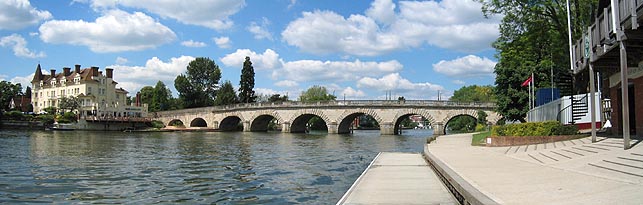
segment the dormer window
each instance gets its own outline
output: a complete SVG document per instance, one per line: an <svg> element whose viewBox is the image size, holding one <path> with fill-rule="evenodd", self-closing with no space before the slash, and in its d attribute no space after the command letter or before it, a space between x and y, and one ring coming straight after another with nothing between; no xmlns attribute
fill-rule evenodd
<svg viewBox="0 0 643 205"><path fill-rule="evenodd" d="M51 85L54 86L56 85L56 81L54 80L55 81L51 81Z"/></svg>

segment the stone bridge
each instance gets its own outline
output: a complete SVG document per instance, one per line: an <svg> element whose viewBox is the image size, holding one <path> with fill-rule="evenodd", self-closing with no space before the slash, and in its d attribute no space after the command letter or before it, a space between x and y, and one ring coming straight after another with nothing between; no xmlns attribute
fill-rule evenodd
<svg viewBox="0 0 643 205"><path fill-rule="evenodd" d="M465 103L446 101L420 100L395 101L373 100L353 100L351 101L337 101L313 103L290 102L276 103L262 103L240 104L225 106L217 106L150 113L152 119L160 121L167 125L179 121L189 129L216 129L222 131L231 131L236 130L239 124L243 123L243 131L258 132L267 131L269 124L274 118L283 132L301 133L306 131L307 123L312 117L316 116L324 120L328 128L328 133L335 134L349 133L354 119L362 115L370 115L379 123L381 134L388 135L399 133L401 120L412 115L422 115L433 127L435 136L445 134L445 127L448 122L455 117L464 115L478 118L478 109L486 112L488 121L494 125L501 117L494 110L496 105L492 103Z"/></svg>

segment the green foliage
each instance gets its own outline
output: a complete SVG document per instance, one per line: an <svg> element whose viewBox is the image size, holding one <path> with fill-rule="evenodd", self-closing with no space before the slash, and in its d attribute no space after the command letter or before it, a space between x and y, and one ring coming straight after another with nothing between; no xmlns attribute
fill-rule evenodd
<svg viewBox="0 0 643 205"><path fill-rule="evenodd" d="M477 123L476 122L477 120L471 116L465 115L461 115L453 118L447 123L447 129L449 130L466 132L470 132L474 131Z"/></svg>
<svg viewBox="0 0 643 205"><path fill-rule="evenodd" d="M368 115L362 115L358 117L359 119L359 127L372 128L376 128L380 127L378 122L372 116Z"/></svg>
<svg viewBox="0 0 643 205"><path fill-rule="evenodd" d="M238 103L239 101L236 94L232 84L230 81L226 81L221 87L217 96L214 102L214 105L220 106L221 105L229 105Z"/></svg>
<svg viewBox="0 0 643 205"><path fill-rule="evenodd" d="M254 69L250 60L250 57L246 56L245 59L241 73L240 85L239 90L239 98L240 102L245 103L251 103L256 102L256 98L255 93L253 89L255 85L255 81L254 78L255 74Z"/></svg>
<svg viewBox="0 0 643 205"><path fill-rule="evenodd" d="M472 141L471 145L474 146L483 146L486 144L485 139L491 135L491 132L489 131L485 132L483 132L475 134L472 137Z"/></svg>
<svg viewBox="0 0 643 205"><path fill-rule="evenodd" d="M526 0L504 1L495 1L477 0L483 4L483 13L487 15L500 14L503 18L500 28L500 36L492 46L499 52L496 56L498 62L495 67L496 81L495 93L497 98L498 112L510 121L518 120L523 122L528 110L528 88L520 85L534 72L536 88L550 87L550 69L554 70L554 76L568 75L569 71L568 35L567 28L565 1L538 1ZM571 0L573 38L577 39L582 35L582 31L590 24L592 9L597 4L597 0Z"/></svg>
<svg viewBox="0 0 643 205"><path fill-rule="evenodd" d="M544 122L534 122L514 124L509 124L501 126L493 126L492 131L492 136L542 136L565 135L570 135L577 134L578 131L575 126L565 126L556 121L548 121Z"/></svg>
<svg viewBox="0 0 643 205"><path fill-rule="evenodd" d="M153 120L152 122L151 120L152 127L154 128L161 129L159 128L163 128L166 126L163 123L163 122L155 120Z"/></svg>
<svg viewBox="0 0 643 205"><path fill-rule="evenodd" d="M65 110L73 111L78 109L80 107L81 101L76 97L72 96L70 97L63 97L59 99L59 108L64 111Z"/></svg>
<svg viewBox="0 0 643 205"><path fill-rule="evenodd" d="M496 98L493 92L494 87L490 85L482 86L474 85L469 86L465 86L455 91L453 95L449 100L459 102L495 102Z"/></svg>
<svg viewBox="0 0 643 205"><path fill-rule="evenodd" d="M268 99L268 102L285 102L289 101L288 96L286 95L282 96L279 94L273 94L275 95L271 95Z"/></svg>
<svg viewBox="0 0 643 205"><path fill-rule="evenodd" d="M487 126L483 124L477 124L475 127L475 132L487 131L486 130Z"/></svg>
<svg viewBox="0 0 643 205"><path fill-rule="evenodd" d="M336 98L336 96L329 94L326 88L322 86L320 86L316 85L309 88L299 96L299 101L308 103L313 102L323 102L334 101Z"/></svg>
<svg viewBox="0 0 643 205"><path fill-rule="evenodd" d="M72 112L66 112L61 115L57 115L56 118L57 118L57 122L62 123L68 123L77 122L76 114Z"/></svg>
<svg viewBox="0 0 643 205"><path fill-rule="evenodd" d="M11 111L3 113L4 117L5 118L11 120L17 120L19 121L24 119L25 117L25 115L20 111L14 110L16 111Z"/></svg>
<svg viewBox="0 0 643 205"><path fill-rule="evenodd" d="M9 110L10 102L11 99L16 96L22 94L22 87L20 83L14 84L10 82L6 81L0 81L0 110Z"/></svg>
<svg viewBox="0 0 643 205"><path fill-rule="evenodd" d="M180 75L175 78L175 87L179 93L180 98L184 107L189 108L209 106L212 105L217 94L216 92L221 75L221 72L218 66L211 60L209 58L199 57L189 63L186 73Z"/></svg>
<svg viewBox="0 0 643 205"><path fill-rule="evenodd" d="M46 114L42 115L38 115L37 119L38 118L46 127L48 127L54 123L55 121L54 115L52 114Z"/></svg>
<svg viewBox="0 0 643 205"><path fill-rule="evenodd" d="M174 121L172 121L167 125L170 126L178 126L176 127L184 126L183 122L178 120Z"/></svg>
<svg viewBox="0 0 643 205"><path fill-rule="evenodd" d="M48 114L55 114L57 110L57 108L55 107L47 107L42 110L44 111Z"/></svg>
<svg viewBox="0 0 643 205"><path fill-rule="evenodd" d="M478 124L481 124L486 125L488 121L486 120L488 119L486 119L488 115L487 114L487 113L481 110L478 110L477 112L478 116L477 120Z"/></svg>
<svg viewBox="0 0 643 205"><path fill-rule="evenodd" d="M313 116L308 122L309 125L311 130L320 130L324 131L328 130L326 123L325 124L324 120L317 116Z"/></svg>
<svg viewBox="0 0 643 205"><path fill-rule="evenodd" d="M151 112L168 110L169 109L171 105L170 104L171 92L162 81L158 81L154 88L153 87L150 105L149 107Z"/></svg>

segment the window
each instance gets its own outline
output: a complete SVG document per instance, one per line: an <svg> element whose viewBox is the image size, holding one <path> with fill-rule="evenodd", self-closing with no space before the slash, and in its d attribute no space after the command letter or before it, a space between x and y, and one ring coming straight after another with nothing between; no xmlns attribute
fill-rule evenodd
<svg viewBox="0 0 643 205"><path fill-rule="evenodd" d="M87 88L87 93L88 95L92 93L92 88L90 87Z"/></svg>

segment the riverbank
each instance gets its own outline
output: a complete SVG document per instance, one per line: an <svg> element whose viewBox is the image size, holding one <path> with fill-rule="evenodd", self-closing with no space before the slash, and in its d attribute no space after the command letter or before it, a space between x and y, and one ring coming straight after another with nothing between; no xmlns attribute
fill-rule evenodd
<svg viewBox="0 0 643 205"><path fill-rule="evenodd" d="M628 150L622 150L622 138L602 138L594 144L589 138L584 138L543 144L506 147L487 147L471 146L472 133L440 136L425 147L424 155L443 178L447 185L457 198L472 204L608 204L612 203L623 204L639 204L643 194L643 163L640 159L643 154L643 146L634 141L635 146Z"/></svg>

